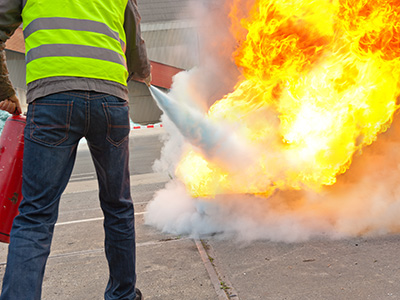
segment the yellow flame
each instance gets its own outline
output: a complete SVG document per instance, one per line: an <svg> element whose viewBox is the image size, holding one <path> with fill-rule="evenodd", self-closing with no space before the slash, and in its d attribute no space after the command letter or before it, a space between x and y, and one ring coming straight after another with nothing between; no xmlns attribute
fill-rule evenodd
<svg viewBox="0 0 400 300"><path fill-rule="evenodd" d="M242 70L243 79L237 83L234 91L215 103L208 112L209 119L232 123L237 130L236 134L257 152L256 162L237 172L225 169L216 162L208 161L193 149L184 156L177 169L177 175L185 184L192 196L212 196L219 193L249 193L269 195L276 189L296 189L309 188L317 190L326 185L334 185L337 175L344 173L350 167L353 155L376 140L378 134L387 130L398 107L396 100L399 94L400 58L400 4L396 1L363 1L349 0L331 1L327 0L277 1L260 0L255 1L246 18L241 18L244 1L234 0L231 11L232 31L238 42L238 48L233 55L237 66Z"/></svg>

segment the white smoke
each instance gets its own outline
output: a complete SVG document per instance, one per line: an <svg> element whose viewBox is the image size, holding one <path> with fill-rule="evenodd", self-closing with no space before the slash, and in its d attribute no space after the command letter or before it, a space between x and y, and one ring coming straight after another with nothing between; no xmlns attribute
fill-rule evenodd
<svg viewBox="0 0 400 300"><path fill-rule="evenodd" d="M153 86L150 86L150 92L160 108L175 126L186 141L203 153L206 158L210 161L216 161L228 170L239 170L253 163L253 159L254 155L252 149L236 135L234 130L227 124L221 121L216 122L207 118L204 114L190 106L184 101L179 102L172 98ZM190 100L190 95L186 95Z"/></svg>
<svg viewBox="0 0 400 300"><path fill-rule="evenodd" d="M400 130L398 121L390 131L381 135L376 143L365 149L363 154L356 157L351 169L345 174L339 177L337 184L319 193L308 191L279 191L271 197L267 199L251 195L220 195L213 199L194 199L190 197L182 183L177 179L172 180L165 189L157 192L153 201L149 204L146 222L165 232L195 236L209 235L217 233L219 237L235 237L242 241L265 239L276 241L295 242L317 237L338 238L363 235L373 236L397 232L400 230L400 222L398 216L400 212L400 158L397 151L400 146Z"/></svg>
<svg viewBox="0 0 400 300"><path fill-rule="evenodd" d="M388 132L381 134L376 142L354 157L350 170L338 177L338 183L318 193L310 191L278 191L268 199L252 195L219 195L214 199L191 198L184 185L176 178L171 180L163 190L158 191L147 207L146 223L166 232L196 236L216 234L221 237L234 236L243 241L262 239L287 242L302 241L316 237L340 238L349 236L386 234L400 231L400 156L397 149L400 149L400 127L396 119ZM204 5L202 9L196 8L196 12L200 14L199 20L208 26L199 30L200 40L209 42L202 46L204 58L199 68L179 74L175 78L172 90L169 96L181 104L195 110L204 122L208 122L205 113L212 103L231 90L238 77L238 73L230 59L233 47L232 38L227 31L228 26L227 13L224 9L208 11ZM166 132L161 157L154 165L154 170L158 172L167 172L173 176L177 164L189 145L188 141L166 114L162 118ZM226 147L219 147L217 153L208 154L208 158L230 157L233 145ZM235 159L226 159L225 162L235 168ZM206 154L209 149L203 145L196 145ZM220 125L226 130L230 130L223 124L211 124L216 127ZM235 140L233 144L239 145L241 140Z"/></svg>

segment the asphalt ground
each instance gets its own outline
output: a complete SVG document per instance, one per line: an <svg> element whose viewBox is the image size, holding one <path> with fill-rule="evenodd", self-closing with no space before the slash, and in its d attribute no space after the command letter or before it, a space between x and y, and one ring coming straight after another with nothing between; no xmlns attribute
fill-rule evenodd
<svg viewBox="0 0 400 300"><path fill-rule="evenodd" d="M133 133L132 162L135 169L131 177L131 189L135 205L137 240L137 285L142 291L146 300L221 300L232 299L251 300L255 299L270 300L307 300L400 299L400 235L384 235L380 237L359 237L342 240L314 240L298 243L283 243L267 241L258 241L242 244L234 240L224 240L214 236L195 240L185 236L177 236L161 232L143 223L147 203L153 199L155 193L164 187L169 178L166 174L152 173L151 163L158 157L161 146L158 137L162 130L149 129ZM78 300L103 299L103 292L109 276L103 248L102 215L97 198L97 182L90 174L93 170L87 159L87 149L81 145L73 177L61 199L60 214L55 231L51 254L49 258L44 279L42 300ZM0 279L3 275L6 266L7 244L0 243Z"/></svg>

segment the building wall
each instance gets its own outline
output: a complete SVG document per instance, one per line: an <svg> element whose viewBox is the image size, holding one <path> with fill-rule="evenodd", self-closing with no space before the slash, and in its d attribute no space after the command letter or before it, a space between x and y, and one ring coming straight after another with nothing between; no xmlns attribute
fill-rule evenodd
<svg viewBox="0 0 400 300"><path fill-rule="evenodd" d="M20 53L12 51L6 51L7 64L10 75L9 75L12 82L15 87L18 87L25 88L26 84L25 60L25 58L24 53Z"/></svg>
<svg viewBox="0 0 400 300"><path fill-rule="evenodd" d="M142 34L147 46L149 56L151 60L179 68L187 70L199 65L200 58L198 26L204 26L206 21L199 19L199 12L206 12L220 11L224 6L227 0L138 0L139 11L142 18L141 23Z"/></svg>
<svg viewBox="0 0 400 300"><path fill-rule="evenodd" d="M199 64L199 57L198 36L194 26L194 23L189 21L168 21L170 22L158 23L148 23L142 24L142 36L146 43L147 50L150 60L162 63L171 66L187 70Z"/></svg>
<svg viewBox="0 0 400 300"><path fill-rule="evenodd" d="M27 112L26 97L26 78L25 59L25 55L22 53L6 50L7 65L10 79L16 91L17 96L20 100L23 112Z"/></svg>
<svg viewBox="0 0 400 300"><path fill-rule="evenodd" d="M148 89L146 85L142 83L132 81L128 83L129 93L129 97L130 115L133 122L144 125L148 124L152 124L159 123L162 112L157 105L151 96ZM162 90L166 91L166 89L159 88Z"/></svg>
<svg viewBox="0 0 400 300"><path fill-rule="evenodd" d="M190 4L195 3L199 1L211 1L209 0L139 0L137 1L140 14L142 18L142 24L148 23L159 22L167 22L171 21L178 20L190 19Z"/></svg>

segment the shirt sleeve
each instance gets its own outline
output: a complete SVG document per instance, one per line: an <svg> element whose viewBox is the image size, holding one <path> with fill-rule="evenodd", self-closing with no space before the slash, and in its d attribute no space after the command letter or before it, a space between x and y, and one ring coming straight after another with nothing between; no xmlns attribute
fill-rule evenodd
<svg viewBox="0 0 400 300"><path fill-rule="evenodd" d="M20 25L22 21L21 13L22 9L22 0L0 0L0 102L16 94L8 75L8 71L6 61L5 48L5 44L6 40L10 38L15 31Z"/></svg>
<svg viewBox="0 0 400 300"><path fill-rule="evenodd" d="M150 63L147 56L146 46L144 40L142 39L140 25L141 18L138 9L136 0L129 0L127 6L125 13L125 18L124 27L126 35L126 52L127 64L129 75L128 80L133 77L140 78L144 79L150 75L151 70Z"/></svg>
<svg viewBox="0 0 400 300"><path fill-rule="evenodd" d="M6 62L6 58L4 48L5 48L5 44L4 42L0 42L0 101L7 99L12 96L15 95L15 91L10 80L8 75L8 71Z"/></svg>

